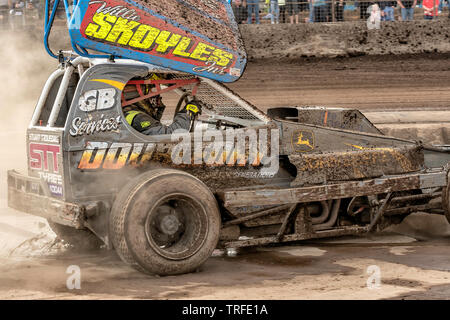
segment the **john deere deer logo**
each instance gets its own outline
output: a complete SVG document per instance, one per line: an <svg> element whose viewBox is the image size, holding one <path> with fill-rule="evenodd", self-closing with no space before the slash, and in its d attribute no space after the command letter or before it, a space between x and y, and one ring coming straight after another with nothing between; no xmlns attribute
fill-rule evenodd
<svg viewBox="0 0 450 320"><path fill-rule="evenodd" d="M314 150L315 146L314 135L311 131L296 131L294 132L293 133L292 140L292 144L295 151L300 152L306 152Z"/></svg>

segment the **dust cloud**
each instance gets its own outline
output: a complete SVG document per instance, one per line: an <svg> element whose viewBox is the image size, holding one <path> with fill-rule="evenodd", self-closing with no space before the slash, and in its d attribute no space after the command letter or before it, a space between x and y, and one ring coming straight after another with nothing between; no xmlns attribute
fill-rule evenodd
<svg viewBox="0 0 450 320"><path fill-rule="evenodd" d="M24 32L0 32L0 38L3 45L0 48L0 156L0 256L8 255L19 246L25 247L42 247L39 243L50 242L52 233L43 219L20 213L7 208L7 170L15 169L26 174L27 165L26 161L26 131L41 90L46 80L58 63L47 55L40 39ZM34 239L31 243L26 243L28 239Z"/></svg>
<svg viewBox="0 0 450 320"><path fill-rule="evenodd" d="M0 188L0 199L5 198L6 186L6 170L15 168L22 170L26 169L25 133L41 90L47 78L58 63L47 55L40 40L26 33L0 33L3 44L0 48L0 146L1 153L0 162L1 181Z"/></svg>

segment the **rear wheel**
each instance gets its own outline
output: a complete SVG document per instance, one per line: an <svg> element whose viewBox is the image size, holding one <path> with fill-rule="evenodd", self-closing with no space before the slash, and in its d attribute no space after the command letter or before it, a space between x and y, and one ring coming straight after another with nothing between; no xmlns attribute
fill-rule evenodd
<svg viewBox="0 0 450 320"><path fill-rule="evenodd" d="M182 171L163 169L159 169L145 173L137 178L122 190L115 203L116 208L122 208L112 213L112 234L113 244L118 247L119 256L126 262L130 263L142 271L162 275L169 275L185 273L196 270L210 257L218 242L220 225L220 215L216 200L209 188L196 178ZM127 193L127 197L122 196Z"/></svg>

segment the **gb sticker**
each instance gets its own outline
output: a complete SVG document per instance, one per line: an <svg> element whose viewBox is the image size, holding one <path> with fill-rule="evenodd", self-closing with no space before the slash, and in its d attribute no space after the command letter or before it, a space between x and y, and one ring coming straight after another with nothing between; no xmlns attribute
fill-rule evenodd
<svg viewBox="0 0 450 320"><path fill-rule="evenodd" d="M91 112L97 110L104 110L112 108L115 104L115 100L116 90L112 88L105 88L107 89L91 90L86 92L82 94L79 100L79 106L80 110L87 112Z"/></svg>

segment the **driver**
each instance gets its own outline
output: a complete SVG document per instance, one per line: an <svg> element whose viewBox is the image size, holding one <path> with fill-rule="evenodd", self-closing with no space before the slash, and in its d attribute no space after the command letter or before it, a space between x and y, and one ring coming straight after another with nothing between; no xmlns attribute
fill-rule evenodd
<svg viewBox="0 0 450 320"><path fill-rule="evenodd" d="M186 105L184 109L177 113L174 118L173 123L167 126L160 122L165 109L161 96L157 95L146 99L139 100L130 105L125 106L123 110L127 123L141 133L148 135L157 135L170 134L179 129L190 130L191 123L201 112L201 106L193 100ZM123 91L123 97L125 101L133 100L148 94L153 86L146 84L127 84ZM155 74L150 77L150 80L158 80L162 79Z"/></svg>

